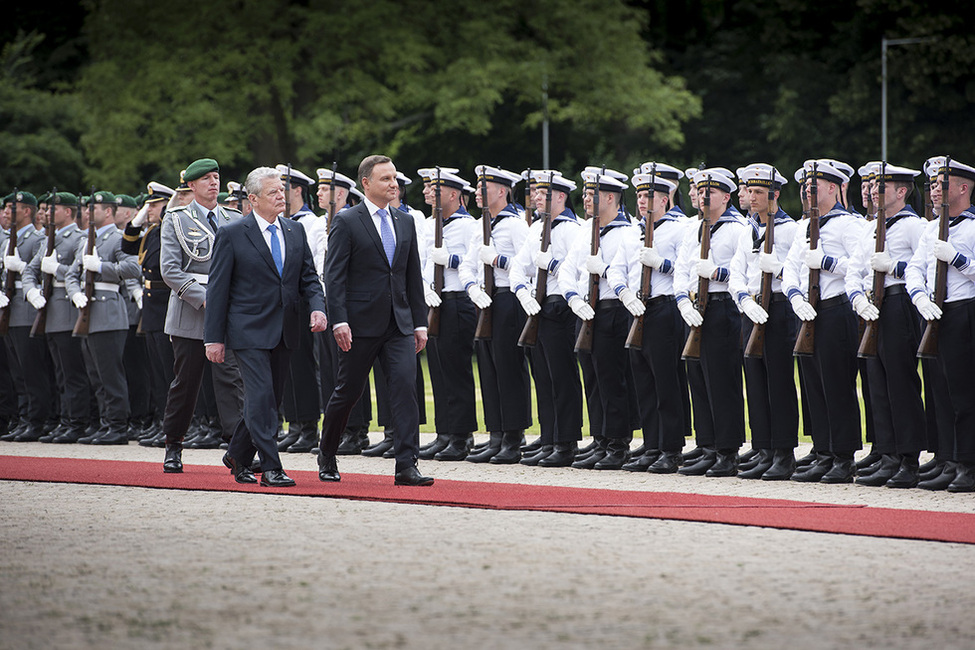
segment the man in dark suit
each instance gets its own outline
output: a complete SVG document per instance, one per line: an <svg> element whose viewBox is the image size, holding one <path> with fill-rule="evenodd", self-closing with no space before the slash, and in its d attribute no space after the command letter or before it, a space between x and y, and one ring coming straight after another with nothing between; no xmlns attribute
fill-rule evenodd
<svg viewBox="0 0 975 650"><path fill-rule="evenodd" d="M325 281L329 315L339 351L336 386L326 407L319 460L319 478L324 481L340 481L335 454L351 410L364 388L370 369L377 357L388 380L391 421L395 422L393 446L396 460L394 482L398 485L424 486L433 484L433 479L421 475L416 466L419 439L418 407L415 386L416 356L425 346L427 339L427 307L425 303L416 232L411 215L394 207L399 191L395 166L387 156L372 155L365 158L359 166L358 177L363 186L365 200L356 206L335 215L330 229L325 268Z"/></svg>
<svg viewBox="0 0 975 650"><path fill-rule="evenodd" d="M210 271L204 329L207 359L222 364L226 347L235 352L244 386L244 418L237 426L224 459L239 483L255 483L256 479L249 469L256 450L260 455L262 475L261 486L288 487L296 483L283 472L276 443L277 418L291 353L299 344L302 299L310 306L310 324L312 331L323 331L326 326L324 299L304 230L301 225L279 217L285 205L283 185L279 171L263 166L250 172L245 184L253 211L245 217L218 230Z"/></svg>

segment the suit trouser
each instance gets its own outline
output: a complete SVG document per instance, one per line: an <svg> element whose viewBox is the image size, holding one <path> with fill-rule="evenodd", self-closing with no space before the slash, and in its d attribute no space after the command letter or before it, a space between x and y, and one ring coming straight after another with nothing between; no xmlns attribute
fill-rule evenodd
<svg viewBox="0 0 975 650"><path fill-rule="evenodd" d="M417 358L413 333L405 335L399 331L394 315L390 312L390 322L384 335L373 337L356 336L348 353L339 350L336 386L327 404L320 448L324 457L334 457L354 405L363 393L373 363L378 358L388 379L393 431L393 445L397 472L415 464L419 449L418 412L415 379Z"/></svg>
<svg viewBox="0 0 975 650"><path fill-rule="evenodd" d="M338 366L338 357L339 351L332 331L327 331L314 333L318 338L318 345L321 388L321 404L326 406L335 388ZM371 409L371 395L367 379L362 395L353 408L348 419L347 428L357 431L368 426L372 418Z"/></svg>
<svg viewBox="0 0 975 650"><path fill-rule="evenodd" d="M945 302L939 330L939 359L947 381L949 394L955 415L954 438L948 448L940 450L943 458L967 463L975 462L975 384L972 380L972 369L975 365L975 299Z"/></svg>
<svg viewBox="0 0 975 650"><path fill-rule="evenodd" d="M793 354L798 328L798 324L790 303L779 293L774 295L768 309L769 317L765 325L764 343L761 358L744 357L744 369L752 447L756 449L793 449L798 443L799 407L795 382L795 359ZM753 327L751 320L743 319L743 337L747 342Z"/></svg>
<svg viewBox="0 0 975 650"><path fill-rule="evenodd" d="M89 378L95 382L95 388L99 401L99 413L102 424L114 431L126 431L129 413L128 389L125 376L124 353L127 329L92 333L82 339L82 348L86 355L87 362L91 364L89 368Z"/></svg>
<svg viewBox="0 0 975 650"><path fill-rule="evenodd" d="M53 363L58 370L61 378L61 418L63 423L70 422L80 424L88 423L90 413L90 387L80 340L72 335L71 330L46 334L47 342Z"/></svg>
<svg viewBox="0 0 975 650"><path fill-rule="evenodd" d="M144 421L151 416L152 410L148 353L145 338L136 334L137 325L131 325L128 330L124 350L125 369L126 381L129 395L130 415L133 420Z"/></svg>
<svg viewBox="0 0 975 650"><path fill-rule="evenodd" d="M243 414L229 443L228 452L241 466L249 466L253 461L255 452L259 453L262 472L282 468L277 446L278 410L284 395L284 387L291 358L291 350L287 349L281 339L274 349L238 349L234 352L243 385Z"/></svg>
<svg viewBox="0 0 975 650"><path fill-rule="evenodd" d="M173 370L174 364L174 356L172 344L168 335L161 331L146 332L146 338L150 367L150 381L152 406L156 418L161 420L165 412L168 390L174 378Z"/></svg>
<svg viewBox="0 0 975 650"><path fill-rule="evenodd" d="M575 442L582 438L582 391L577 360L574 350L576 317L561 295L546 297L539 315L538 334L535 350L541 360L538 365L543 367L550 380L549 387L554 414L554 432L550 444Z"/></svg>
<svg viewBox="0 0 975 650"><path fill-rule="evenodd" d="M877 323L878 355L868 359L869 389L875 424L875 451L886 454L918 454L925 446L925 421L916 353L920 339L920 326L919 317L902 286L894 295L885 295Z"/></svg>
<svg viewBox="0 0 975 650"><path fill-rule="evenodd" d="M202 340L172 336L171 340L174 354L174 378L169 390L163 424L167 445L182 442L195 412L206 363L205 347ZM242 417L243 403L243 385L234 354L228 350L223 364L210 364L215 397L225 439L230 439Z"/></svg>
<svg viewBox="0 0 975 650"><path fill-rule="evenodd" d="M301 327L299 337L299 346L293 355L286 375L283 398L283 410L285 419L290 423L315 421L316 425L321 415L321 374L314 333L308 327ZM302 322L307 322L310 312L305 304L300 315Z"/></svg>
<svg viewBox="0 0 975 650"><path fill-rule="evenodd" d="M474 347L473 336L476 324L475 307L464 292L443 292L440 310L440 331L438 336L431 337L426 348L435 407L434 420L437 433L449 435L469 434L477 430L475 391L472 362Z"/></svg>
<svg viewBox="0 0 975 650"><path fill-rule="evenodd" d="M744 441L744 404L742 388L741 317L728 293L711 293L708 299L701 334L701 362L714 429L714 447L719 450L738 450Z"/></svg>
<svg viewBox="0 0 975 650"><path fill-rule="evenodd" d="M642 429L646 448L669 452L679 452L683 447L686 428L683 394L687 392L687 386L678 380L681 350L684 343L682 321L673 296L661 296L648 301L643 323L643 335L640 349L629 351L635 381Z"/></svg>
<svg viewBox="0 0 975 650"><path fill-rule="evenodd" d="M26 399L26 417L32 426L40 427L52 416L53 394L51 390L50 373L48 361L48 353L45 341L41 338L30 338L30 326L9 327L6 340L8 353L15 358L20 369L23 383L20 388Z"/></svg>
<svg viewBox="0 0 975 650"><path fill-rule="evenodd" d="M630 411L631 375L628 368L627 353L625 346L631 319L630 314L617 299L598 301L593 324L592 362L596 380L599 386L599 393L603 416L601 435L607 438L618 439L632 439L632 417Z"/></svg>

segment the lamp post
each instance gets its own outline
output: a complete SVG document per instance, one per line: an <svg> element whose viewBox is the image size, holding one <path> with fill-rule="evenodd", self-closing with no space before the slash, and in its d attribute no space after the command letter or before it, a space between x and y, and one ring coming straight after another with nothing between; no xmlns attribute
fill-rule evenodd
<svg viewBox="0 0 975 650"><path fill-rule="evenodd" d="M890 46L916 44L934 41L935 37L890 39L885 36L882 39L882 145L881 160L887 161L887 51Z"/></svg>

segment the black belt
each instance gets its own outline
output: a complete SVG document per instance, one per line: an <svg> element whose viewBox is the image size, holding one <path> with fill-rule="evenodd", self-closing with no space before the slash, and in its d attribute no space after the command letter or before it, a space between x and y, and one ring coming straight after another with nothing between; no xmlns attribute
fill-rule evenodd
<svg viewBox="0 0 975 650"><path fill-rule="evenodd" d="M511 291L510 287L496 287L495 290L494 294L496 295L504 293L511 293Z"/></svg>
<svg viewBox="0 0 975 650"><path fill-rule="evenodd" d="M565 298L559 294L553 295L547 295L544 300L542 304L545 305L549 305L559 303L566 303Z"/></svg>
<svg viewBox="0 0 975 650"><path fill-rule="evenodd" d="M652 306L666 302L670 301L670 302L674 301L674 296L665 294L650 299L645 302L646 306Z"/></svg>
<svg viewBox="0 0 975 650"><path fill-rule="evenodd" d="M721 301L732 300L731 294L727 292L717 292L713 293L708 293L708 301Z"/></svg>
<svg viewBox="0 0 975 650"><path fill-rule="evenodd" d="M441 294L441 300L455 300L469 297L465 291L442 291Z"/></svg>
<svg viewBox="0 0 975 650"><path fill-rule="evenodd" d="M819 301L818 305L816 305L816 308L828 309L843 304L849 304L849 297L844 293L837 296L835 296L829 299Z"/></svg>
<svg viewBox="0 0 975 650"><path fill-rule="evenodd" d="M152 290L155 289L167 289L170 287L163 281L158 281L144 280L144 288Z"/></svg>
<svg viewBox="0 0 975 650"><path fill-rule="evenodd" d="M902 284L896 284L898 285L893 285L884 289L884 296L892 296L899 295L907 293L906 285Z"/></svg>
<svg viewBox="0 0 975 650"><path fill-rule="evenodd" d="M617 299L602 299L597 302L596 311L606 311L618 308L622 306L622 303Z"/></svg>
<svg viewBox="0 0 975 650"><path fill-rule="evenodd" d="M942 307L944 311L951 311L962 308L970 306L974 301L975 303L975 298L970 298L961 300L949 302L945 302Z"/></svg>
<svg viewBox="0 0 975 650"><path fill-rule="evenodd" d="M771 302L774 303L785 302L789 302L788 297L784 294L780 292L773 292L771 295Z"/></svg>

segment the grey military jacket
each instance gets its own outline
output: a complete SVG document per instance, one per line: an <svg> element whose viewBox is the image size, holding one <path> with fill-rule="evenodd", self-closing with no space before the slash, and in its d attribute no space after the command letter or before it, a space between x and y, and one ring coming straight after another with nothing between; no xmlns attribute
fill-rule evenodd
<svg viewBox="0 0 975 650"><path fill-rule="evenodd" d="M16 292L9 305L10 315L9 327L28 327L32 326L36 316L36 309L26 301L26 292L23 286L23 273L16 278ZM23 228L18 232L16 244L18 253L22 260L29 263L39 249L43 250L45 242L44 233L29 226L25 233ZM4 237L4 242L2 254L6 256L8 237Z"/></svg>
<svg viewBox="0 0 975 650"><path fill-rule="evenodd" d="M194 201L187 205L167 212L161 225L160 238L160 267L162 278L171 289L164 330L167 335L203 340L204 304L206 297L206 286L215 235L207 220L207 210ZM214 212L218 228L241 218L240 212L217 205Z"/></svg>
<svg viewBox="0 0 975 650"><path fill-rule="evenodd" d="M98 230L95 248L103 264L101 273L95 275L95 291L89 306L89 334L108 331L127 330L129 326L125 300L118 290L110 289L111 284L119 288L126 280L137 279L141 274L141 269L136 256L121 252L122 234L113 223ZM66 274L66 293L71 296L78 292L84 292L85 272L82 264L87 242L87 236L80 240L73 262Z"/></svg>
<svg viewBox="0 0 975 650"><path fill-rule="evenodd" d="M73 263L78 250L83 247L87 233L79 229L75 223L70 223L55 233L55 251L60 264L53 280L53 289L47 303L46 333L71 331L77 322L78 310L69 299L65 282L67 271ZM25 295L32 288L42 289L44 275L41 270L41 262L46 253L46 239L43 245L39 247L23 275L24 291Z"/></svg>

